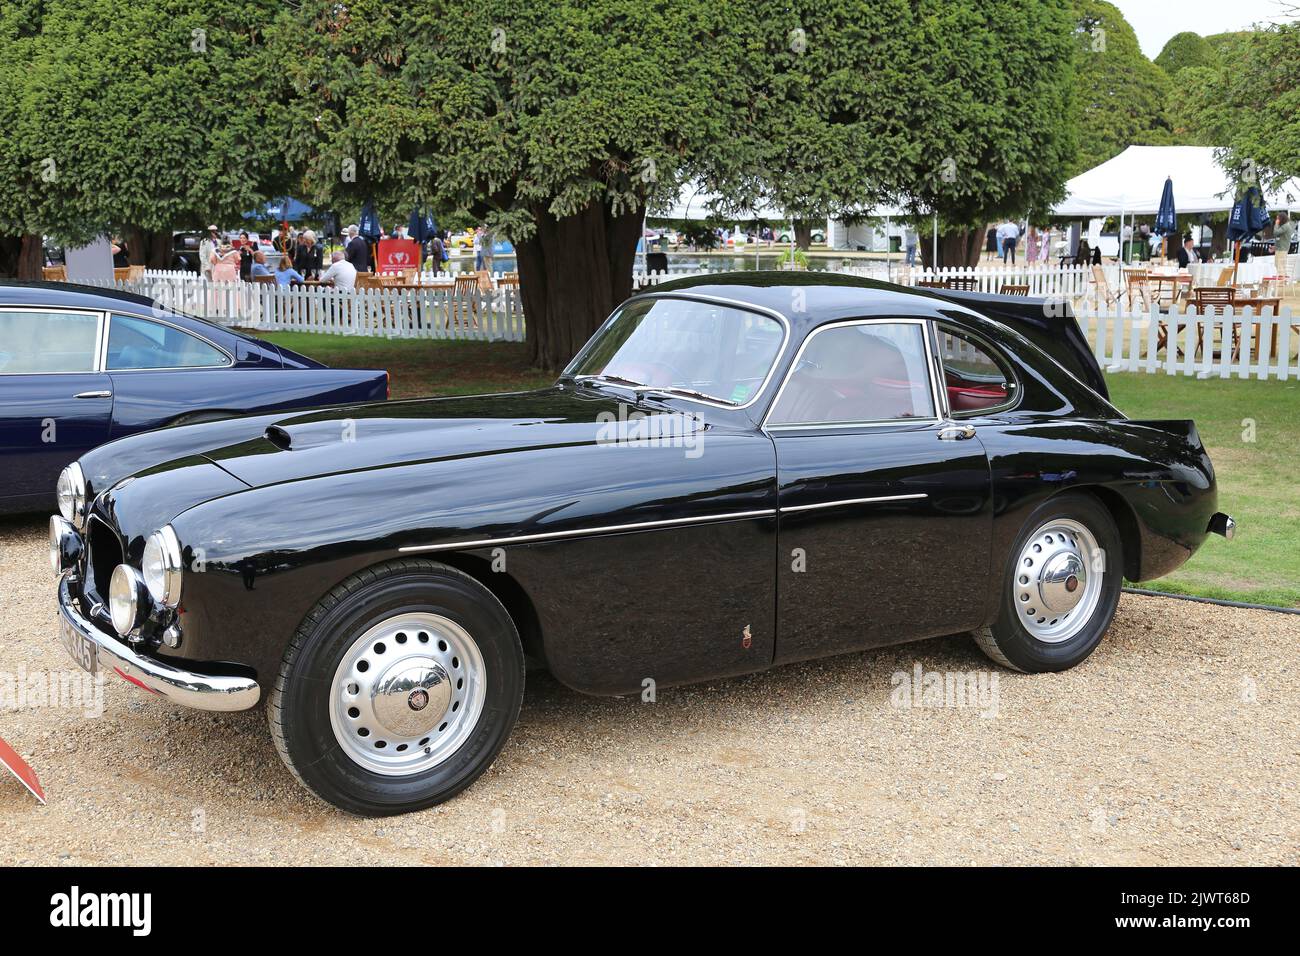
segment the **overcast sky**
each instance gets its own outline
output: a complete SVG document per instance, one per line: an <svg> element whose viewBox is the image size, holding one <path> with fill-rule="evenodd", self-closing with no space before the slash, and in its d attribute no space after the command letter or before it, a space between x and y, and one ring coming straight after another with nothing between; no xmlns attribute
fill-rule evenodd
<svg viewBox="0 0 1300 956"><path fill-rule="evenodd" d="M1257 22L1277 22L1297 19L1295 9L1300 6L1300 0L1111 0L1121 11L1135 31L1143 52L1154 60L1170 37L1180 32L1189 31L1205 35L1244 29Z"/></svg>

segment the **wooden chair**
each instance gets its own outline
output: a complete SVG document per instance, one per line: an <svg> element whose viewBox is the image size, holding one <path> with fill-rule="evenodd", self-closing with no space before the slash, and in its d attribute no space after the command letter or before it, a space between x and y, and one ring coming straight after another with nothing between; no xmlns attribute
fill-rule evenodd
<svg viewBox="0 0 1300 956"><path fill-rule="evenodd" d="M260 275L251 277L252 281L257 284L275 286L277 283L275 276Z"/></svg>
<svg viewBox="0 0 1300 956"><path fill-rule="evenodd" d="M1188 296L1188 307L1195 310L1202 317L1217 315L1225 308L1235 305L1236 290L1231 287L1193 287ZM1239 330L1234 322L1232 333L1232 343L1234 356L1238 348ZM1197 354L1203 350L1204 325L1198 325ZM1161 323L1158 348L1165 344L1168 334L1163 323Z"/></svg>
<svg viewBox="0 0 1300 956"><path fill-rule="evenodd" d="M498 288L510 287L519 288L519 278L518 273L506 273L501 276L498 281Z"/></svg>
<svg viewBox="0 0 1300 956"><path fill-rule="evenodd" d="M944 281L940 280L917 280L915 283L915 287L929 288L946 288Z"/></svg>
<svg viewBox="0 0 1300 956"><path fill-rule="evenodd" d="M114 281L128 281L131 277L131 267L114 267Z"/></svg>
<svg viewBox="0 0 1300 956"><path fill-rule="evenodd" d="M477 283L477 287L479 291L487 293L494 291L494 286L491 273L486 270L479 270L474 273Z"/></svg>
<svg viewBox="0 0 1300 956"><path fill-rule="evenodd" d="M999 291L999 295L1018 296L1027 297L1029 294L1029 285L1009 284L1001 284Z"/></svg>
<svg viewBox="0 0 1300 956"><path fill-rule="evenodd" d="M943 287L954 290L971 291L978 291L979 287L979 278L972 276L963 276L961 277L952 277L946 278L943 282Z"/></svg>
<svg viewBox="0 0 1300 956"><path fill-rule="evenodd" d="M462 309L467 317L467 323L471 323L474 327L478 326L480 279L478 274L456 274L454 278L454 282L451 294L448 321L449 325L460 325Z"/></svg>
<svg viewBox="0 0 1300 956"><path fill-rule="evenodd" d="M1117 304L1120 296L1112 292L1102 266L1093 264L1091 271L1093 290L1099 308Z"/></svg>
<svg viewBox="0 0 1300 956"><path fill-rule="evenodd" d="M1124 291L1121 295L1126 298L1130 309L1134 307L1135 297L1140 298L1142 308L1150 308L1150 297L1148 283L1150 274L1149 269L1135 268L1123 270Z"/></svg>
<svg viewBox="0 0 1300 956"><path fill-rule="evenodd" d="M1215 287L1230 287L1233 274L1235 270L1235 266L1227 266L1222 268L1218 277L1215 282Z"/></svg>
<svg viewBox="0 0 1300 956"><path fill-rule="evenodd" d="M355 289L378 289L383 287L383 283L381 278L369 272L359 272L356 277L355 284Z"/></svg>
<svg viewBox="0 0 1300 956"><path fill-rule="evenodd" d="M42 273L44 281L56 281L67 282L67 269L66 265L59 265L57 266L49 266L43 267Z"/></svg>

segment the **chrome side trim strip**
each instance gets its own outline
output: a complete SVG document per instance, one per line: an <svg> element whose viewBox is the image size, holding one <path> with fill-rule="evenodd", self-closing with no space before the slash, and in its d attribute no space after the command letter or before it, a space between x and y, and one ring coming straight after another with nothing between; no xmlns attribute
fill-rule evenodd
<svg viewBox="0 0 1300 956"><path fill-rule="evenodd" d="M451 542L429 545L400 547L398 551L406 553L480 548L584 536L590 536L627 531L726 521L748 518L771 517L776 515L776 509L763 509L725 514L711 515L604 526L468 541Z"/></svg>
<svg viewBox="0 0 1300 956"><path fill-rule="evenodd" d="M924 493L872 497L853 499L845 499L819 503L781 507L781 513L808 511L857 504L874 503L928 498L928 494Z"/></svg>

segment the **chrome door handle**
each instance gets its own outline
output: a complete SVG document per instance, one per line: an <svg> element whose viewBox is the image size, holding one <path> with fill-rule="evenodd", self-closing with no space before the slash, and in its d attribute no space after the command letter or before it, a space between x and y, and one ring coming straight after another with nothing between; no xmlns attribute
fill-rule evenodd
<svg viewBox="0 0 1300 956"><path fill-rule="evenodd" d="M80 399L107 398L112 398L112 392L109 390L96 390L83 392L76 394L73 398Z"/></svg>
<svg viewBox="0 0 1300 956"><path fill-rule="evenodd" d="M939 430L938 439L948 441L967 440L975 437L976 431L973 425L966 424L951 424Z"/></svg>

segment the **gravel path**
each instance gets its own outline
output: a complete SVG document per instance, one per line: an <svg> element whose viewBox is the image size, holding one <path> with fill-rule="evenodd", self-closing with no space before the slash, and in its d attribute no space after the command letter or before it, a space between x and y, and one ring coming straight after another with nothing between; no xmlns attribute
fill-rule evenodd
<svg viewBox="0 0 1300 956"><path fill-rule="evenodd" d="M544 675L531 675L520 723L494 767L461 797L433 810L386 820L351 819L320 804L299 789L274 753L262 711L224 716L183 710L147 698L115 678L104 682L102 717L88 719L78 707L11 707L3 681L50 672L75 673L55 637L56 618L42 519L0 519L0 610L10 625L0 645L0 735L33 764L51 801L43 809L8 775L0 777L0 862L45 864L706 863L1297 864L1300 856L1300 617L1125 595L1107 640L1085 664L1065 674L1028 676L992 669L967 638L946 638L778 669L753 677L660 692L656 703L579 696ZM991 707L897 706L893 674L923 671L981 673Z"/></svg>

